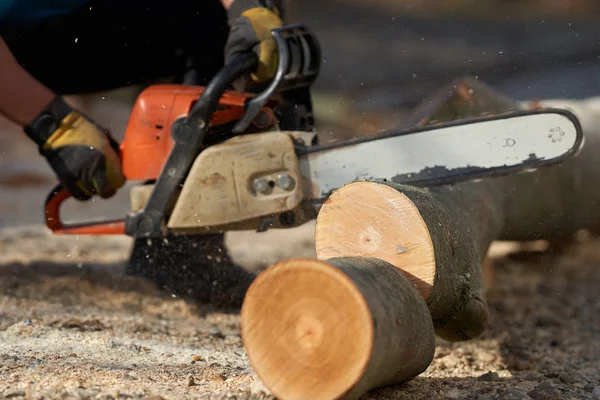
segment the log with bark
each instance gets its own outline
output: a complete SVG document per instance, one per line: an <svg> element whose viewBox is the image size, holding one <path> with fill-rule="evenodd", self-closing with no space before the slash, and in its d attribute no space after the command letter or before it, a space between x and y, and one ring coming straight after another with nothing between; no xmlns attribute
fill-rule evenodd
<svg viewBox="0 0 600 400"><path fill-rule="evenodd" d="M430 317L436 334L449 341L469 340L480 335L486 330L488 318L482 263L493 240L526 241L567 237L582 229L600 226L600 155L600 131L596 127L595 112L584 103L574 103L573 112L580 118L585 134L584 148L578 156L559 165L519 174L427 188L375 181L353 182L335 191L321 208L316 223L315 236L318 260L289 260L263 271L248 291L242 310L242 337L251 363L266 386L282 399L303 398L356 398L368 390L383 385L412 379L431 362L429 348L431 336L425 327L424 316ZM415 113L413 123L426 124L480 114L492 105L496 112L518 107L472 79L454 85ZM416 335L420 337L409 353L405 344ZM405 279L391 278L390 265ZM419 308L417 298L424 300L429 315ZM394 327L392 312L402 324ZM405 367L404 373L396 374L397 368ZM370 327L358 334L359 326Z"/></svg>
<svg viewBox="0 0 600 400"><path fill-rule="evenodd" d="M258 376L276 397L282 399L356 399L371 388L407 381L422 373L430 364L434 357L435 337L431 316L422 297L397 268L386 262L375 258L356 258L346 257L323 261L311 259L293 259L280 262L261 273L247 292L241 312L241 331L248 357Z"/></svg>

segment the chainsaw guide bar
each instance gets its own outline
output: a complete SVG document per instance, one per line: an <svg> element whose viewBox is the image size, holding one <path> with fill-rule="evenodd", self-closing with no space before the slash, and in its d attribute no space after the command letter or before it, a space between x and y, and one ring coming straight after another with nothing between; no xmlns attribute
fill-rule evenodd
<svg viewBox="0 0 600 400"><path fill-rule="evenodd" d="M516 111L496 116L468 119L408 130L403 132L390 133L347 141L327 146L307 148L304 154L299 154L301 174L306 181L312 184L311 192L314 199L325 199L336 189L350 182L362 179L385 180L397 183L424 186L444 184L512 173L558 163L578 152L583 142L583 134L579 121L570 111L556 109Z"/></svg>

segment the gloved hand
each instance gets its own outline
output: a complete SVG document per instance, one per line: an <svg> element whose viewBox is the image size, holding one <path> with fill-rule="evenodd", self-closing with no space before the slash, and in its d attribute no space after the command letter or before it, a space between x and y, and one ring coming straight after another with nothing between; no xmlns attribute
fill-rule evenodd
<svg viewBox="0 0 600 400"><path fill-rule="evenodd" d="M240 52L254 51L259 59L257 70L251 74L252 80L257 83L266 81L274 77L277 65L277 45L270 32L273 28L282 27L281 10L273 5L268 7L265 0L234 0L227 12L230 30L225 49L225 62L227 63Z"/></svg>
<svg viewBox="0 0 600 400"><path fill-rule="evenodd" d="M108 198L114 195L118 189L124 185L125 178L122 172L118 151L118 145L110 135L81 113L73 109L60 97L56 97L40 114L37 118L25 127L25 131L31 139L38 144L40 153L45 157L63 186L71 195L79 200L88 200L94 195L98 195L103 198Z"/></svg>

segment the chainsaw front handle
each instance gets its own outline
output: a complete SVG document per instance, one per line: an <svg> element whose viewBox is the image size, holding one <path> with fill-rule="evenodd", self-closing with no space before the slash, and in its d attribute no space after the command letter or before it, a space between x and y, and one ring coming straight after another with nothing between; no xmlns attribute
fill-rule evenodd
<svg viewBox="0 0 600 400"><path fill-rule="evenodd" d="M125 234L125 220L117 220L97 222L87 222L75 224L64 224L61 219L60 214L60 208L63 202L72 197L60 184L51 191L46 200L45 205L45 218L46 226L56 234L71 234L94 235L121 235Z"/></svg>
<svg viewBox="0 0 600 400"><path fill-rule="evenodd" d="M245 114L232 129L233 134L242 134L250 125L270 98L277 92L286 92L307 90L317 78L321 63L321 50L318 40L305 25L295 24L273 29L271 33L277 45L278 57L278 64L275 76L266 89L247 101Z"/></svg>
<svg viewBox="0 0 600 400"><path fill-rule="evenodd" d="M197 123L201 121L208 122L215 111L222 96L231 86L237 79L256 70L258 63L258 57L254 52L250 51L251 52L241 53L236 56L219 71L208 84L197 102L194 104L186 118L190 122Z"/></svg>

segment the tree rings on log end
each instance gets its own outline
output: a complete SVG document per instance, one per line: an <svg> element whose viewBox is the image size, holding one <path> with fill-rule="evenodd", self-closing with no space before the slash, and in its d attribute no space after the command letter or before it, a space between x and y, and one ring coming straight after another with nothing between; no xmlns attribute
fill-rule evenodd
<svg viewBox="0 0 600 400"><path fill-rule="evenodd" d="M431 237L427 226L415 204L405 195L389 186L372 182L354 182L334 191L322 207L316 221L315 235L317 258L323 260L339 257L372 257L384 260L400 269L403 273L415 286L426 300L432 291L435 274L435 257Z"/></svg>
<svg viewBox="0 0 600 400"><path fill-rule="evenodd" d="M259 274L247 292L241 312L241 332L245 348L252 366L262 381L276 397L284 399L337 399L353 387L361 378L371 357L374 333L372 316L363 294L347 275L337 268L325 262L313 259L293 259L280 262Z"/></svg>

